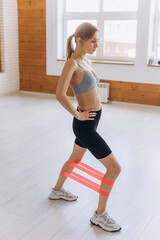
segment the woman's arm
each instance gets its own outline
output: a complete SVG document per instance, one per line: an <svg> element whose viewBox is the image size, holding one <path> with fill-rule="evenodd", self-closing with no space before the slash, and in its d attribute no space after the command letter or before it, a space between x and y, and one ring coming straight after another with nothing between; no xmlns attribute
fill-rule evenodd
<svg viewBox="0 0 160 240"><path fill-rule="evenodd" d="M77 66L76 65L75 61L71 59L67 60L63 69L62 72L60 79L59 79L56 91L56 99L61 103L63 107L75 117L78 118L78 112L74 107L70 101L67 95L67 91L72 77L74 72L75 71Z"/></svg>
<svg viewBox="0 0 160 240"><path fill-rule="evenodd" d="M90 111L78 112L74 107L70 101L67 95L67 92L70 82L75 71L77 66L74 60L72 59L68 59L70 60L67 60L63 69L60 79L59 79L56 91L56 99L60 102L62 106L76 118L80 120L93 120L95 119L90 117L93 117L97 114L93 113L89 113L92 109Z"/></svg>

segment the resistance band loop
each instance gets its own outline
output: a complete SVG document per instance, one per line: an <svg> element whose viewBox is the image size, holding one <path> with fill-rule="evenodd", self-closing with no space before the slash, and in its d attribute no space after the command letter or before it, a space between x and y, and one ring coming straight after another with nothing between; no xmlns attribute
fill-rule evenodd
<svg viewBox="0 0 160 240"><path fill-rule="evenodd" d="M79 162L81 163L77 164L69 160L68 159L67 163L74 167L75 167L80 170L88 174L89 175L94 177L99 180L108 185L113 186L114 182L115 181L113 181L103 178L104 174L91 167L86 164ZM82 166L79 166L80 165ZM87 168L89 169L86 169Z"/></svg>
<svg viewBox="0 0 160 240"><path fill-rule="evenodd" d="M65 171L61 170L61 173L66 176L69 177L74 180L82 184L103 195L108 197L110 193L111 192L106 192L100 189L100 185L80 175L74 172L71 173L71 174Z"/></svg>
<svg viewBox="0 0 160 240"><path fill-rule="evenodd" d="M82 184L103 195L108 197L110 193L111 192L106 192L100 189L100 185L84 177L79 174L72 171L73 172L69 173L65 171L61 170L61 174L62 174ZM81 163L77 164L69 160L68 159L67 163L74 167L75 167L80 170L97 179L108 185L113 186L114 182L115 181L111 181L104 178L104 174L93 168L84 163L80 162Z"/></svg>

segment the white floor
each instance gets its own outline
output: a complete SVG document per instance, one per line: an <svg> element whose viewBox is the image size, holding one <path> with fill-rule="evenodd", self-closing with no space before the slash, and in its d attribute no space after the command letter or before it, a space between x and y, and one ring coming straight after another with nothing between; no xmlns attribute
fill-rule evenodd
<svg viewBox="0 0 160 240"><path fill-rule="evenodd" d="M115 184L108 203L107 209L110 215L123 226L120 233L108 233L97 227L90 224L89 220L97 206L98 198L98 194L90 189L70 179L67 180L64 187L73 192L79 196L78 200L74 202L67 202L62 200L54 201L48 200L48 195L58 176L62 165L68 158L72 150L74 135L72 131L72 116L65 111L55 99L53 95L20 92L0 97L0 240L89 240L101 240L105 239L116 240L160 240L160 120L160 108L156 107L130 104L114 103L103 105L103 115L98 130L100 134L104 137L122 166L122 172L117 180ZM82 161L104 173L104 168L88 151ZM76 101L72 100L72 101L76 108Z"/></svg>

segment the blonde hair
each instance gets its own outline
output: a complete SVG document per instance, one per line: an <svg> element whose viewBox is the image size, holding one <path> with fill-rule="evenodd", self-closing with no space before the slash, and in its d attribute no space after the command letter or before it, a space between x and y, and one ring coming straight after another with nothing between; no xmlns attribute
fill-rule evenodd
<svg viewBox="0 0 160 240"><path fill-rule="evenodd" d="M81 24L80 24L76 29L75 33L68 37L67 42L67 47L66 52L67 60L69 59L74 51L73 41L72 41L74 36L75 37L75 41L76 43L76 38L79 37L83 40L85 41L89 39L93 36L95 32L99 31L99 29L97 27L90 23L86 22L85 22Z"/></svg>

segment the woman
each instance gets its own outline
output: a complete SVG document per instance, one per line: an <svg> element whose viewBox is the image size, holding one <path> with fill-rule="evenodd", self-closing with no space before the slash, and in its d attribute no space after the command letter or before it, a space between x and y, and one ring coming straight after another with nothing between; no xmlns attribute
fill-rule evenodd
<svg viewBox="0 0 160 240"><path fill-rule="evenodd" d="M108 145L96 131L99 120L102 112L97 84L99 79L95 72L92 69L90 63L85 56L87 54L93 54L98 47L99 31L97 27L89 23L83 23L78 26L74 34L69 37L67 41L67 59L57 86L56 94L56 98L68 112L74 116L73 123L73 130L76 137L72 153L68 159L78 164L82 159L87 149L105 166L106 172L103 178L114 182L120 173L121 168ZM121 228L108 214L105 210L108 197L101 194L99 194L99 201L97 209L90 220L94 224L102 228L107 231L119 231ZM49 197L51 199L64 199L70 201L76 200L78 197L63 188L62 187L67 177L60 173L58 180ZM78 102L78 108L75 109L66 94L69 84L72 88ZM63 166L61 170L71 173L74 167L66 162ZM101 190L107 192L111 192L112 186L108 185L101 181ZM72 40L73 36L75 38L76 48L74 51Z"/></svg>

